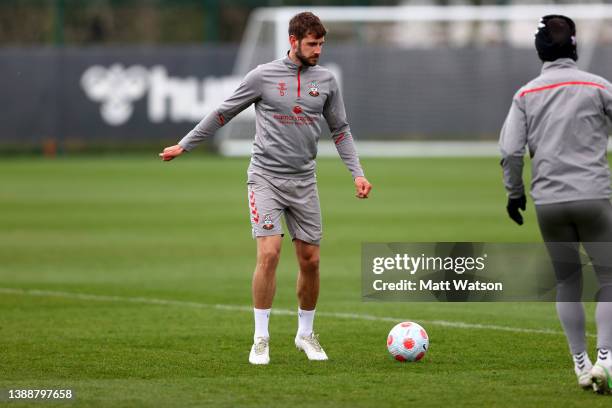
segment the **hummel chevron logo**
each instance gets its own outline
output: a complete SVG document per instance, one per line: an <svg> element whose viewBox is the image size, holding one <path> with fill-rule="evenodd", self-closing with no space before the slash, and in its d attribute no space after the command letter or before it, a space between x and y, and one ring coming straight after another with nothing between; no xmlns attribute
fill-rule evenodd
<svg viewBox="0 0 612 408"><path fill-rule="evenodd" d="M101 103L100 113L105 121L109 124L115 126L123 124L129 119L133 112L133 103L144 95L148 88L149 84L149 74L147 68L140 66L134 66L126 68L119 64L114 64L109 68L97 65L89 68L85 71L81 79L81 85L88 97L93 100Z"/></svg>

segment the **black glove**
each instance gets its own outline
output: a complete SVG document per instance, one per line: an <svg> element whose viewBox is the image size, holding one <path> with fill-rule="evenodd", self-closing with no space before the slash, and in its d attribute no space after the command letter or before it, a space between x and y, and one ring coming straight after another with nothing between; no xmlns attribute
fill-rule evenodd
<svg viewBox="0 0 612 408"><path fill-rule="evenodd" d="M524 211L526 210L526 196L522 195L521 197L517 198L509 198L508 200L507 207L506 207L509 217L519 225L523 225L523 218L519 210L520 209Z"/></svg>

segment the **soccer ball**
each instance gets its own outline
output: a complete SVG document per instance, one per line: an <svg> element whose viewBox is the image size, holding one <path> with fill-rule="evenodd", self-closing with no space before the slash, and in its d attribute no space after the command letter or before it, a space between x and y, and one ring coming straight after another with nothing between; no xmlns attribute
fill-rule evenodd
<svg viewBox="0 0 612 408"><path fill-rule="evenodd" d="M429 346L429 339L427 334L423 327L416 323L412 322L403 322L394 326L389 333L387 340L387 348L392 357L397 361L406 362L412 362L421 360L425 355Z"/></svg>

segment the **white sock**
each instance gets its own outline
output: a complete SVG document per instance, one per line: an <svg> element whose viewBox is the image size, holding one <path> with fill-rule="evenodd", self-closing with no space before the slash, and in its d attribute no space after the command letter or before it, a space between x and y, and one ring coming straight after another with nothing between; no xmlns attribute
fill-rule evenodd
<svg viewBox="0 0 612 408"><path fill-rule="evenodd" d="M592 363L586 351L572 355L575 367L575 370L577 375L585 371L589 371L592 367Z"/></svg>
<svg viewBox="0 0 612 408"><path fill-rule="evenodd" d="M598 350L598 354L597 363L606 367L612 367L612 353L609 349L601 348L599 349Z"/></svg>
<svg viewBox="0 0 612 408"><path fill-rule="evenodd" d="M306 337L311 335L313 331L313 326L315 313L314 309L309 311L298 308L298 336Z"/></svg>
<svg viewBox="0 0 612 408"><path fill-rule="evenodd" d="M260 309L254 308L254 315L255 327L254 340L259 337L269 338L268 326L271 309Z"/></svg>

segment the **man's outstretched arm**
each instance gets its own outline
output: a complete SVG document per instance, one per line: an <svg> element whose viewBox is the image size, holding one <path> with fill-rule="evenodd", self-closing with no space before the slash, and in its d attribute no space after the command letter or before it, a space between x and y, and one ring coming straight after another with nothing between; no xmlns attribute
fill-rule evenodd
<svg viewBox="0 0 612 408"><path fill-rule="evenodd" d="M260 83L259 79L260 75L257 67L245 76L243 81L230 98L223 102L219 108L211 112L207 115L176 145L165 148L159 155L163 161L169 161L180 155L186 151L190 151L205 139L214 135L216 131L226 124L243 110L253 103L257 102L261 96Z"/></svg>
<svg viewBox="0 0 612 408"><path fill-rule="evenodd" d="M331 132L332 139L334 142L339 155L353 176L356 190L356 197L363 199L368 197L372 187L364 175L347 120L343 99L335 78L332 78L330 86L330 94L326 102L323 113Z"/></svg>

